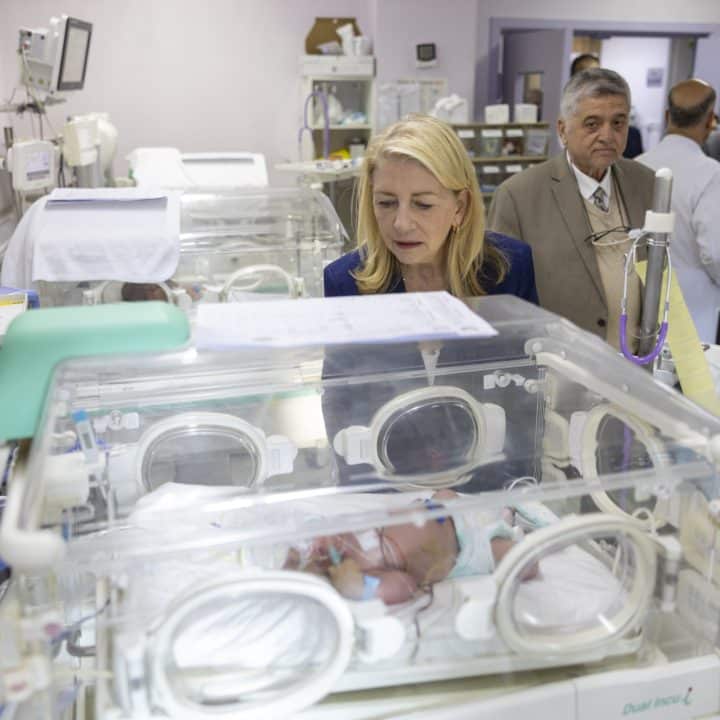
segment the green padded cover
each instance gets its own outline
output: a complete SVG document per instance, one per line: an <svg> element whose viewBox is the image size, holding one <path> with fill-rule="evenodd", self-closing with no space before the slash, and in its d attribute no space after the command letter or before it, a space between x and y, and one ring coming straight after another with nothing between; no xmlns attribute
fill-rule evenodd
<svg viewBox="0 0 720 720"><path fill-rule="evenodd" d="M163 302L137 302L30 310L15 318L9 326L0 350L0 442L33 437L44 404L52 370L58 362L73 357L106 354L166 351L180 347L188 341L190 333L187 316L176 307Z"/></svg>

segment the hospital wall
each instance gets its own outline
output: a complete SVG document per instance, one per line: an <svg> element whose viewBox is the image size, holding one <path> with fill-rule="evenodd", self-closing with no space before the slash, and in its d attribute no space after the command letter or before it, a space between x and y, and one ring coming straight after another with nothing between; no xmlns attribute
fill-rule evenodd
<svg viewBox="0 0 720 720"><path fill-rule="evenodd" d="M273 163L296 159L301 103L298 66L306 35L316 16L355 16L362 31L373 38L378 65L378 84L409 76L448 77L450 91L469 97L485 98L490 18L576 19L589 21L720 22L719 0L687 0L683 3L658 5L657 0L542 0L444 0L223 0L121 0L0 0L0 98L7 99L17 79L17 31L20 26L45 26L49 18L62 12L93 22L94 30L86 90L68 95L67 103L49 109L49 119L57 130L68 114L105 110L120 131L116 174L127 172L124 157L134 146L171 145L185 151L250 150L266 154L273 184L290 184L293 178L272 171ZM416 70L414 60L415 44L434 41L438 48L438 66L429 70ZM12 119L18 135L31 133L28 116Z"/></svg>
<svg viewBox="0 0 720 720"><path fill-rule="evenodd" d="M474 77L474 51L478 4L478 0L447 0L443 3L436 0L378 0L378 16L374 36L375 52L377 59L377 86L404 78L447 78L449 91L469 99L472 108ZM437 62L434 67L420 69L416 68L416 44L436 43Z"/></svg>
<svg viewBox="0 0 720 720"><path fill-rule="evenodd" d="M269 164L296 158L301 99L300 95L299 58L304 50L304 39L317 16L355 16L363 29L372 27L371 4L365 0L212 0L206 3L187 0L0 0L0 97L7 98L17 79L17 33L19 26L44 27L51 16L63 13L93 22L94 28L85 90L67 95L68 101L47 111L52 124L59 130L68 114L107 110L119 132L119 144L115 174L127 172L126 154L137 146L175 146L184 151L252 150L265 153ZM28 117L14 121L19 133L31 131ZM276 180L291 183L291 178L280 176Z"/></svg>

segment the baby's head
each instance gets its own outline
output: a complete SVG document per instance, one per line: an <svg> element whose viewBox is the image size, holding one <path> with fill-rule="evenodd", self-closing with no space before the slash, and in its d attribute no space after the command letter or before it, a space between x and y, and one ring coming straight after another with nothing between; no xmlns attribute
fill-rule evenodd
<svg viewBox="0 0 720 720"><path fill-rule="evenodd" d="M122 285L121 294L122 300L126 302L159 300L160 301L167 301L166 293L160 285L152 283L131 283L127 282Z"/></svg>

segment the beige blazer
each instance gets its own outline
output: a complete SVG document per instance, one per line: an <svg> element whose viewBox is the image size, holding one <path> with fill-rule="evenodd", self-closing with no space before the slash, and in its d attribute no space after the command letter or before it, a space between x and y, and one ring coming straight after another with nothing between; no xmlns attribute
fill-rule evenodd
<svg viewBox="0 0 720 720"><path fill-rule="evenodd" d="M607 304L593 247L587 239L592 231L574 173L564 153L518 174L501 184L495 192L489 212L488 229L526 241L532 248L536 282L541 306L566 318L586 330L605 337L608 318ZM655 173L634 160L620 159L611 167L632 228L643 227L646 210L651 209Z"/></svg>

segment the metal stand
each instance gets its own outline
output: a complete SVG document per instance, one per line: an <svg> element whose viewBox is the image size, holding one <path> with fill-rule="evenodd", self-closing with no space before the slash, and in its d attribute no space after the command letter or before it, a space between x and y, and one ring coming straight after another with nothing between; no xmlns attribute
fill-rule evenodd
<svg viewBox="0 0 720 720"><path fill-rule="evenodd" d="M655 346L658 327L658 320L663 279L667 250L669 245L667 233L652 233L647 245L648 249L647 269L640 325L640 339L638 355L643 356L648 355ZM670 209L672 186L672 177L664 177L656 174L654 189L652 211L660 213L668 213Z"/></svg>

